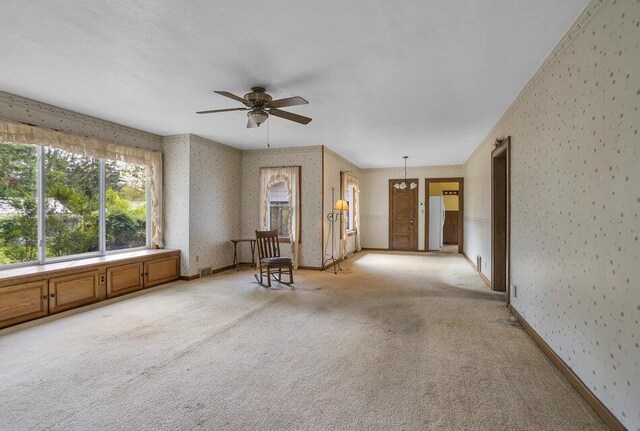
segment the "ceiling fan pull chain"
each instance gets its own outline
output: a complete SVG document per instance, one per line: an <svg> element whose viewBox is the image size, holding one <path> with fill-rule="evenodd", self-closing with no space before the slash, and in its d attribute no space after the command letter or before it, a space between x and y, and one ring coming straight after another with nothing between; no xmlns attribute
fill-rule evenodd
<svg viewBox="0 0 640 431"><path fill-rule="evenodd" d="M267 148L270 148L269 136L270 134L270 121L267 120Z"/></svg>

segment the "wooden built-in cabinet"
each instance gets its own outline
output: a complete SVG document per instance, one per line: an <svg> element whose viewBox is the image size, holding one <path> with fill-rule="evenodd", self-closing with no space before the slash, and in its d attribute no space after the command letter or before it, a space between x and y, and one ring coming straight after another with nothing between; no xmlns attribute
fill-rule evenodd
<svg viewBox="0 0 640 431"><path fill-rule="evenodd" d="M67 265L53 264L0 271L0 328L49 315L143 289L175 280L179 277L180 254L179 250L147 250L75 261Z"/></svg>
<svg viewBox="0 0 640 431"><path fill-rule="evenodd" d="M60 277L51 278L48 283L49 313L54 313L74 308L100 300L99 270L95 270L83 272Z"/></svg>
<svg viewBox="0 0 640 431"><path fill-rule="evenodd" d="M113 297L139 290L140 290L144 287L143 280L143 269L146 263L140 262L122 265L106 268L107 297Z"/></svg>
<svg viewBox="0 0 640 431"><path fill-rule="evenodd" d="M48 299L48 292L46 280L37 281L17 284L5 287L0 289L0 327L7 326L24 321L46 316L49 308Z"/></svg>
<svg viewBox="0 0 640 431"><path fill-rule="evenodd" d="M175 255L167 258L150 261L144 263L144 287L150 287L168 282L174 279L179 272L179 255Z"/></svg>

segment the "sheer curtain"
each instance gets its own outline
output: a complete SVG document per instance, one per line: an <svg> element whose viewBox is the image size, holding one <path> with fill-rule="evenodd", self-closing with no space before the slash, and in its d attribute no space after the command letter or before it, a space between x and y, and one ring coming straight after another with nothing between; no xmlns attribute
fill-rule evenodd
<svg viewBox="0 0 640 431"><path fill-rule="evenodd" d="M151 203L151 222L152 248L163 248L162 193L162 153L138 148L129 147L99 140L94 138L71 134L5 120L0 120L0 141L13 143L53 147L69 152L89 157L139 164L146 167Z"/></svg>
<svg viewBox="0 0 640 431"><path fill-rule="evenodd" d="M360 251L361 249L360 241L359 216L359 212L360 191L358 178L346 172L341 172L341 199L346 199L349 187L353 185L353 208L349 208L349 211L353 211L353 229L355 232L355 251ZM347 255L348 239L348 235L346 229L346 214L343 212L341 216L340 231L341 247L340 256L343 260Z"/></svg>
<svg viewBox="0 0 640 431"><path fill-rule="evenodd" d="M297 269L298 265L300 225L300 166L293 166L291 167L265 168L260 168L260 188L261 192L259 213L260 221L260 229L265 230L269 230L269 191L270 187L282 181L285 185L290 206L287 222L290 234L291 248L294 268Z"/></svg>

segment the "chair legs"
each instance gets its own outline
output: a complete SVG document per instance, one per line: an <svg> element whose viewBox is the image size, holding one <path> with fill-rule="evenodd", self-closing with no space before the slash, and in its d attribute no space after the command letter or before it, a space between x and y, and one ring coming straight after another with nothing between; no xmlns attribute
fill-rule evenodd
<svg viewBox="0 0 640 431"><path fill-rule="evenodd" d="M288 266L288 270L283 273L289 275L289 281L287 282L283 281L282 278L283 270L282 272L282 267L278 267L278 275L272 274L273 278L280 283L288 285L290 285L294 283L293 276L293 268L291 264Z"/></svg>
<svg viewBox="0 0 640 431"><path fill-rule="evenodd" d="M294 283L293 274L293 269L292 265L288 265L288 270L283 273L289 275L289 281L287 282L282 280L283 270L282 272L282 267L278 267L278 274L270 272L272 268L268 266L259 268L259 278L257 274L253 274L259 284L267 288L271 288L271 278L278 282L286 285L290 285ZM266 276L266 284L264 279Z"/></svg>
<svg viewBox="0 0 640 431"><path fill-rule="evenodd" d="M270 268L266 266L266 285L264 281L265 270L261 266L257 269L259 269L259 278L257 274L253 274L259 284L266 288L270 288L271 286L271 277Z"/></svg>

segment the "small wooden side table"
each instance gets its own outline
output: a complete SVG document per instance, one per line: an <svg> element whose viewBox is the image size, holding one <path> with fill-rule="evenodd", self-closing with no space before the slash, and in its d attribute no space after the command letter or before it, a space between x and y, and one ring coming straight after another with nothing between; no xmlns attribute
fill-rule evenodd
<svg viewBox="0 0 640 431"><path fill-rule="evenodd" d="M239 271L239 265L250 265L252 269L256 269L255 254L256 239L232 239L230 240L234 245L234 250L233 263L232 267L237 271ZM243 242L249 242L251 249L251 262L239 262L237 252L237 247L238 243L242 243Z"/></svg>

